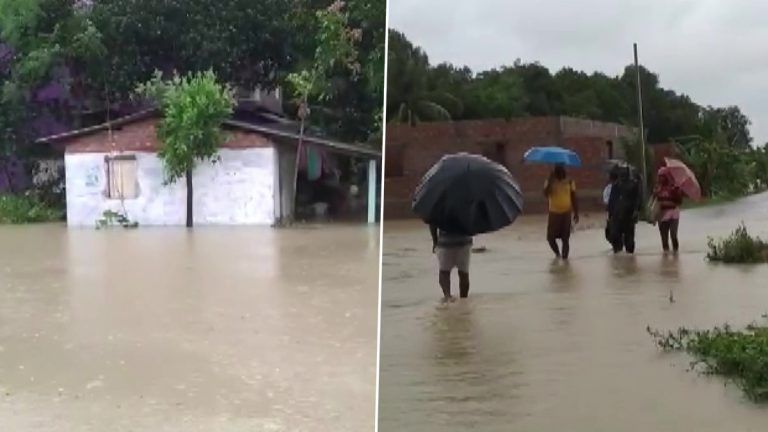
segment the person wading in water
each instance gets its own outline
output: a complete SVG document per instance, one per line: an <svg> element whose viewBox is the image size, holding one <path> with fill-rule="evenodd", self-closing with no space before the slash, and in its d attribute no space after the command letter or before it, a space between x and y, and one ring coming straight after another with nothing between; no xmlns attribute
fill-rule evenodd
<svg viewBox="0 0 768 432"><path fill-rule="evenodd" d="M608 242L612 244L611 240L610 229L611 228L610 219L609 205L612 187L617 183L619 176L618 171L621 169L618 167L613 167L609 173L609 180L606 186L603 191L603 203L605 207L607 215L606 222L605 233L605 237Z"/></svg>
<svg viewBox="0 0 768 432"><path fill-rule="evenodd" d="M453 300L451 293L451 273L453 268L457 268L459 277L460 298L467 298L470 286L469 275L469 269L471 249L473 242L473 237L459 234L454 234L438 229L435 225L430 225L430 229L433 245L433 251L437 256L439 268L439 284L442 290L444 297L444 301L449 301Z"/></svg>
<svg viewBox="0 0 768 432"><path fill-rule="evenodd" d="M658 171L657 184L654 191L654 195L659 205L661 213L659 220L659 228L663 250L666 254L670 249L669 240L671 236L673 253L677 253L679 249L678 234L680 215L680 206L683 200L683 192L675 185L674 180L667 168L663 167Z"/></svg>
<svg viewBox="0 0 768 432"><path fill-rule="evenodd" d="M549 210L547 230L547 240L552 250L557 258L568 259L570 250L569 240L572 228L571 219L575 223L579 223L578 201L576 196L575 183L567 177L564 166L556 165L544 186L544 194L549 203ZM562 240L562 252L558 246L556 239Z"/></svg>
<svg viewBox="0 0 768 432"><path fill-rule="evenodd" d="M628 254L633 254L635 250L635 231L642 205L642 196L640 182L636 175L633 175L631 168L627 167L621 169L618 180L612 188L609 200L609 233L614 253L619 253L623 248Z"/></svg>

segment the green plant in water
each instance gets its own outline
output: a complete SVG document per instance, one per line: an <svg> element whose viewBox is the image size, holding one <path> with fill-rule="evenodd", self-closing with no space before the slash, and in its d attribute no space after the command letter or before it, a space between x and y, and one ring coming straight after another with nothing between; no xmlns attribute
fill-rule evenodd
<svg viewBox="0 0 768 432"><path fill-rule="evenodd" d="M715 261L727 263L761 263L768 262L768 243L757 237L752 237L748 232L746 226L742 223L727 237L717 240L710 237L708 240L708 247L707 258L711 261Z"/></svg>
<svg viewBox="0 0 768 432"><path fill-rule="evenodd" d="M96 229L101 229L116 225L122 226L124 228L138 228L138 222L132 221L125 215L121 213L110 210L103 211L102 217L96 221Z"/></svg>
<svg viewBox="0 0 768 432"><path fill-rule="evenodd" d="M673 331L662 332L648 327L647 331L655 341L658 347L664 351L684 351L696 358L691 364L692 369L697 369L707 374L720 375L734 381L751 400L759 402L768 401L768 326L753 323L742 330L735 330L727 324L710 330L694 330L683 328Z"/></svg>
<svg viewBox="0 0 768 432"><path fill-rule="evenodd" d="M62 211L51 207L40 201L34 196L30 194L18 195L12 195L0 195L0 224L17 224L47 222L57 221L63 219L64 215Z"/></svg>

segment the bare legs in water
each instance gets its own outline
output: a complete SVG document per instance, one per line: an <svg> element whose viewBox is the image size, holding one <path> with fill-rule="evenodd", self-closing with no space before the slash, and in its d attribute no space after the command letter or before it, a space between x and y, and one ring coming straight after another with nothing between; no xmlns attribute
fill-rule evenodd
<svg viewBox="0 0 768 432"><path fill-rule="evenodd" d="M439 271L439 283L443 293L445 301L451 301L454 299L451 293L451 271ZM470 285L468 272L458 271L459 281L460 298L464 298L468 297L469 289Z"/></svg>

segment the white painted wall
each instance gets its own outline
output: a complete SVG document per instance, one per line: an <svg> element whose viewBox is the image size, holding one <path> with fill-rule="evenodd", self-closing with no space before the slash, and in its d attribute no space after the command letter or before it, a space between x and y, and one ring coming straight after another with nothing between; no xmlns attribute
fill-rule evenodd
<svg viewBox="0 0 768 432"><path fill-rule="evenodd" d="M193 175L194 199L194 221L196 225L226 225L271 224L275 222L276 158L274 147L236 150L222 149L218 152L221 158L220 163L199 165ZM184 225L186 217L186 190L184 178L169 186L162 185L163 175L162 163L154 153L136 152L139 195L136 199L123 201L129 218L143 225ZM105 198L106 175L104 161L106 153L67 153L65 157L67 196L67 218L69 226L93 226L105 210L122 211L121 201Z"/></svg>

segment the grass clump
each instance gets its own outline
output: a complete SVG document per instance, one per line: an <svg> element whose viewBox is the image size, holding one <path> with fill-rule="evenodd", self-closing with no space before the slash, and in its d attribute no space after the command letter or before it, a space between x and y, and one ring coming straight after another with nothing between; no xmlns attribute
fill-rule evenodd
<svg viewBox="0 0 768 432"><path fill-rule="evenodd" d="M57 221L62 220L64 216L64 212L47 205L30 194L18 195L7 194L5 195L0 195L0 224L18 224L35 223Z"/></svg>
<svg viewBox="0 0 768 432"><path fill-rule="evenodd" d="M734 330L728 324L708 330L694 330L681 328L674 332L670 331L665 333L648 327L647 331L654 339L658 347L665 351L684 351L696 358L691 364L693 369L702 371L707 374L719 375L731 380L741 388L748 398L756 402L768 402L768 325L751 324L742 330Z"/></svg>
<svg viewBox="0 0 768 432"><path fill-rule="evenodd" d="M718 262L729 263L763 263L768 262L768 243L757 237L752 237L748 232L743 222L727 237L717 240L710 237L708 240L708 246L707 259Z"/></svg>

